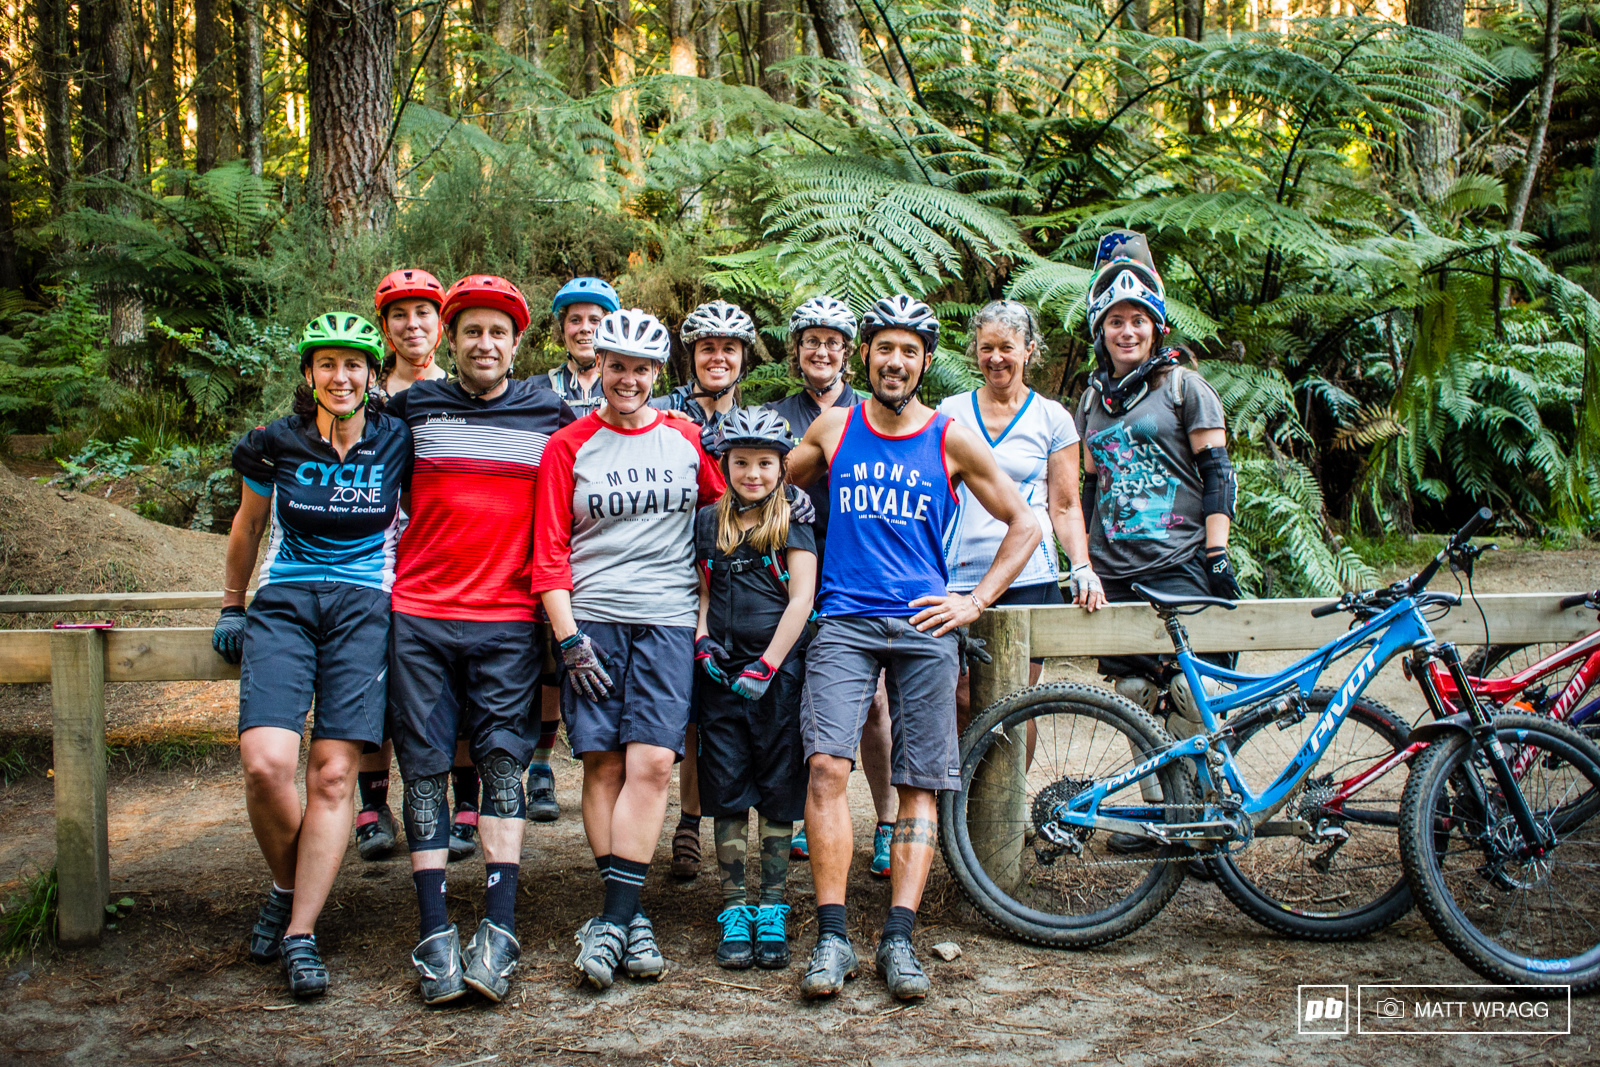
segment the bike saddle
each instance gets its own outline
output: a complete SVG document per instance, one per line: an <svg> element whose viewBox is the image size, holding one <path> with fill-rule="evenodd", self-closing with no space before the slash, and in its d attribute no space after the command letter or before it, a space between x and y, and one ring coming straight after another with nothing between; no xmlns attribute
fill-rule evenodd
<svg viewBox="0 0 1600 1067"><path fill-rule="evenodd" d="M1233 610L1238 606L1235 602L1221 598L1204 595L1188 594L1168 594L1139 583L1134 583L1131 588L1158 609L1175 610L1185 607L1197 607L1201 608L1215 606Z"/></svg>

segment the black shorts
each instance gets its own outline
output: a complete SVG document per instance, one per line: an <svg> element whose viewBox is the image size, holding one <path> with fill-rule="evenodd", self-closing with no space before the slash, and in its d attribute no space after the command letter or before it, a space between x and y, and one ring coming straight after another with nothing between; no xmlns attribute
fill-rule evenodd
<svg viewBox="0 0 1600 1067"><path fill-rule="evenodd" d="M805 666L802 657L792 654L759 701L750 701L703 677L697 677L699 755L698 776L702 814L714 817L736 816L751 808L773 821L790 822L803 818L809 777L805 762L800 727L800 709Z"/></svg>
<svg viewBox="0 0 1600 1067"><path fill-rule="evenodd" d="M1198 553L1187 562L1130 577L1100 576L1107 600L1114 603L1145 602L1132 588L1135 582L1163 592L1179 595L1211 595L1208 574L1202 553ZM1138 654L1134 655L1098 658L1098 672L1105 677L1159 677L1162 663L1174 660L1172 655ZM1198 657L1231 669L1237 664L1238 652L1222 653L1200 653Z"/></svg>
<svg viewBox="0 0 1600 1067"><path fill-rule="evenodd" d="M992 606L1041 606L1062 605L1066 602L1058 583L1051 581L1023 586L1012 586L999 596ZM1043 665L1043 657L1030 657L1030 663Z"/></svg>
<svg viewBox="0 0 1600 1067"><path fill-rule="evenodd" d="M375 744L384 737L384 708L388 691L387 650L390 626L389 593L344 582L272 582L260 588L247 613L240 678L239 732L258 726L280 727L303 735L307 713L315 706L312 738L358 741Z"/></svg>
<svg viewBox="0 0 1600 1067"><path fill-rule="evenodd" d="M530 715L539 662L535 624L530 621L476 621L431 619L394 612L390 650L389 725L402 778L405 782L450 771L458 736L467 738L472 759L479 763L493 751L504 751L526 766L538 736Z"/></svg>

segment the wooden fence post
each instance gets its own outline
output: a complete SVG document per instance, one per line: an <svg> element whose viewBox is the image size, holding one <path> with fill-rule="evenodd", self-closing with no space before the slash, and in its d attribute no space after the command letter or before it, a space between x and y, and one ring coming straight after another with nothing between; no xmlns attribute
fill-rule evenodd
<svg viewBox="0 0 1600 1067"><path fill-rule="evenodd" d="M110 889L107 823L105 713L104 703L105 637L102 630L57 630L50 634L51 679L53 706L53 761L57 842L58 914L58 939L64 945L96 944L102 935Z"/></svg>
<svg viewBox="0 0 1600 1067"><path fill-rule="evenodd" d="M1027 793L1024 728L1017 728L995 742L975 772L968 803L969 835L975 852L984 869L1004 891L1013 892L1020 876L1027 812ZM971 670L971 706L974 718L994 702L1029 685L1031 614L1027 608L987 610L970 628L973 635L984 639L993 663L974 665Z"/></svg>

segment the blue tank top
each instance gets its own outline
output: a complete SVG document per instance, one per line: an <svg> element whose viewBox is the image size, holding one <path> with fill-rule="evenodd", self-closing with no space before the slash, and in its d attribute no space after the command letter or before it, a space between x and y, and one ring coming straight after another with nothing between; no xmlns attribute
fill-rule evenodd
<svg viewBox="0 0 1600 1067"><path fill-rule="evenodd" d="M829 465L831 515L817 607L819 616L911 617L923 609L910 607L910 602L926 595L946 596L947 571L942 544L943 534L957 511L957 500L945 468L944 439L952 420L937 412L919 431L902 437L883 436L869 426L863 405L850 410L843 433Z"/></svg>

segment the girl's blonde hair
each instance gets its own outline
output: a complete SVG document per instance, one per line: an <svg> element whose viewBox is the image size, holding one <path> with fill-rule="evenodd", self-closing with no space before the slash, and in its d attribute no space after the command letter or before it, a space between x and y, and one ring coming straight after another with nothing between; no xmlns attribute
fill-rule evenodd
<svg viewBox="0 0 1600 1067"><path fill-rule="evenodd" d="M740 502L732 485L728 485L717 505L717 550L725 554L731 552L748 536L749 543L760 553L770 556L786 548L791 514L782 475L787 465L780 456L780 482L774 492L756 509L757 521L747 533L739 524L737 506ZM727 474L726 457L723 462L725 478Z"/></svg>

